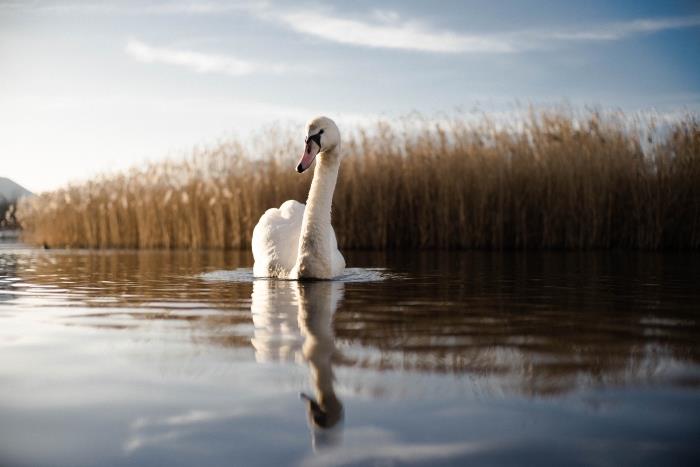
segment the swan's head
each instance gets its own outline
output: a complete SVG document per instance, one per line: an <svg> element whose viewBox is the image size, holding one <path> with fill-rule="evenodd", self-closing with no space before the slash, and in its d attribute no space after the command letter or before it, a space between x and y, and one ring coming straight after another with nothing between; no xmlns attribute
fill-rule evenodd
<svg viewBox="0 0 700 467"><path fill-rule="evenodd" d="M309 420L312 424L314 428L329 429L337 425L344 417L344 412L342 404L333 393L326 397L322 404L318 402L312 397L304 393L300 393L300 398L307 402L307 409Z"/></svg>
<svg viewBox="0 0 700 467"><path fill-rule="evenodd" d="M322 153L332 153L332 150L338 147L340 143L340 133L335 123L329 117L319 116L309 121L306 126L305 148L296 169L300 173L309 168L313 162L317 154Z"/></svg>

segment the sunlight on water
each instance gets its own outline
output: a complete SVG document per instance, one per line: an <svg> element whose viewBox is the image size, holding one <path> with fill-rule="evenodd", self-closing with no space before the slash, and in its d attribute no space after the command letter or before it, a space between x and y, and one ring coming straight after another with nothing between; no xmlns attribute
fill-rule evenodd
<svg viewBox="0 0 700 467"><path fill-rule="evenodd" d="M87 251L39 250L6 244L0 247L0 460L0 465L231 465L310 465L385 464L462 465L466 463L567 465L578 462L640 465L689 464L698 459L700 387L699 259L697 255L592 253L347 253L350 268L339 280L303 282L253 279L249 252Z"/></svg>

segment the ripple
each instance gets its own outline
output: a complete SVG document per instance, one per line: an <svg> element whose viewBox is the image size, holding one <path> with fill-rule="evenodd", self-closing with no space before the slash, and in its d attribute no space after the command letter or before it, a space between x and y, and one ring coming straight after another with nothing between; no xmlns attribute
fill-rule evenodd
<svg viewBox="0 0 700 467"><path fill-rule="evenodd" d="M384 268L346 268L342 275L333 279L334 282L353 283L375 282L398 278L397 274L389 272L389 270ZM240 268L233 270L220 270L204 273L198 276L200 278L206 281L216 282L251 283L257 280L278 280L270 278L256 278L253 274L253 268Z"/></svg>
<svg viewBox="0 0 700 467"><path fill-rule="evenodd" d="M359 282L376 282L391 279L399 278L399 275L391 272L385 268L346 268L343 275L335 279L335 280L343 282L350 282L354 283Z"/></svg>
<svg viewBox="0 0 700 467"><path fill-rule="evenodd" d="M233 282L237 283L244 282L253 282L255 279L252 268L239 268L234 270L221 270L213 271L201 274L198 277L206 281L217 282Z"/></svg>

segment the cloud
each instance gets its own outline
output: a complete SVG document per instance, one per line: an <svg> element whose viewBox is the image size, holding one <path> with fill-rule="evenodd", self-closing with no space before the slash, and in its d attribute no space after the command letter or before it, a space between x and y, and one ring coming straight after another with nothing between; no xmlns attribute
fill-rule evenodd
<svg viewBox="0 0 700 467"><path fill-rule="evenodd" d="M616 22L598 26L594 26L583 29L575 29L571 31L553 31L549 33L543 32L536 34L541 36L546 39L554 39L566 41L610 41L623 39L634 35L643 34L647 34L669 30L689 28L700 26L700 16L691 16L687 17L664 18L650 19L638 19L625 22Z"/></svg>
<svg viewBox="0 0 700 467"><path fill-rule="evenodd" d="M125 52L135 60L145 63L159 63L184 67L199 73L220 73L232 76L242 76L258 72L269 73L283 73L290 70L284 65L274 65L250 61L227 55L201 53L187 50L152 46L134 38L127 40Z"/></svg>
<svg viewBox="0 0 700 467"><path fill-rule="evenodd" d="M700 26L700 16L637 19L623 22L615 22L565 29L553 28L473 34L434 28L415 20L402 20L398 12L385 10L374 10L367 20L345 18L322 12L284 13L266 14L267 18L271 17L297 32L325 39L333 42L364 47L396 49L441 53L487 53L496 54L520 52L547 48L572 42L588 42L622 40L631 36Z"/></svg>
<svg viewBox="0 0 700 467"><path fill-rule="evenodd" d="M512 44L495 36L462 34L450 31L432 29L418 21L401 21L397 12L377 11L374 14L375 22L370 22L338 17L318 12L284 13L277 17L279 21L298 32L319 37L335 42L368 47L411 50L430 52L451 53L469 52L504 53L515 51Z"/></svg>
<svg viewBox="0 0 700 467"><path fill-rule="evenodd" d="M325 8L290 9L268 1L183 1L142 3L136 2L21 2L16 0L0 1L0 9L54 13L84 14L174 15L218 16L232 14L239 15L243 14L265 21L280 24L296 32L341 44L363 47L449 54L481 53L486 54L504 54L549 49L574 43L616 41L639 35L700 26L700 15L675 17L641 18L623 21L584 25L558 26L554 25L535 29L475 32L451 30L437 27L415 19L403 17L399 11L382 9L371 10L364 16L349 17ZM183 61L197 64L196 68L206 68L213 62L231 61L229 65L213 65L225 69L230 74L245 74L251 63L239 59L159 48L163 56L167 55L170 63ZM141 47L133 47L135 56L153 55L144 53ZM183 53L190 54L188 58L174 57Z"/></svg>

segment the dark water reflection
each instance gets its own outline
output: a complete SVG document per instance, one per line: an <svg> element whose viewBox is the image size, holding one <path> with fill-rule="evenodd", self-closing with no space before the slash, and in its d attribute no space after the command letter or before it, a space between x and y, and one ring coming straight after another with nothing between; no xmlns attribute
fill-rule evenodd
<svg viewBox="0 0 700 467"><path fill-rule="evenodd" d="M301 283L250 279L251 256L246 252L92 252L42 251L5 244L0 251L0 465L202 465L491 464L495 465L696 464L700 459L700 345L699 301L700 259L696 254L604 253L348 253L348 263L356 267L342 281Z"/></svg>

